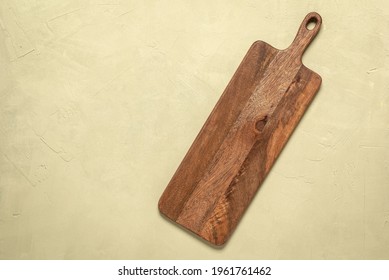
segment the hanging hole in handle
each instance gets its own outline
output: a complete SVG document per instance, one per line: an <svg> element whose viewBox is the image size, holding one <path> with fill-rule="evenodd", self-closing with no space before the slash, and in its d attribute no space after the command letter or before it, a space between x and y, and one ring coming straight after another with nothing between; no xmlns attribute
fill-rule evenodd
<svg viewBox="0 0 389 280"><path fill-rule="evenodd" d="M313 30L316 26L318 23L318 19L315 17L311 17L307 22L305 26L307 30Z"/></svg>

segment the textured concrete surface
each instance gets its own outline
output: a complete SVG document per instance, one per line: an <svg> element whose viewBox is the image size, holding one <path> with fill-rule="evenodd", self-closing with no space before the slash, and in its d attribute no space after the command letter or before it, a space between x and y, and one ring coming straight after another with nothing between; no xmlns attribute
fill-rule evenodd
<svg viewBox="0 0 389 280"><path fill-rule="evenodd" d="M389 259L389 1L232 1L129 1L113 0L81 1L1 0L0 10L0 259L118 259L201 258L332 259ZM304 64L323 77L322 88L228 244L222 249L212 248L163 219L157 211L157 200L252 42L261 39L278 48L286 48L291 42L302 19L310 10L322 14L324 26L304 57Z"/></svg>

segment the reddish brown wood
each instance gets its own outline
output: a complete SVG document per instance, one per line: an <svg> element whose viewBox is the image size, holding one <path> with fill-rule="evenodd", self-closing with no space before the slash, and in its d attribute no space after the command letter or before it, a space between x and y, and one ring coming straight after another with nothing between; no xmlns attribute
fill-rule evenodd
<svg viewBox="0 0 389 280"><path fill-rule="evenodd" d="M285 50L279 50L261 41L255 42L251 47L180 165L161 197L159 203L159 209L162 214L206 240L216 245L223 245L230 236L273 164L322 83L320 76L302 65L301 58L305 50L318 32L322 21L318 13L310 13L305 17L291 46ZM311 30L306 27L312 21L316 26Z"/></svg>

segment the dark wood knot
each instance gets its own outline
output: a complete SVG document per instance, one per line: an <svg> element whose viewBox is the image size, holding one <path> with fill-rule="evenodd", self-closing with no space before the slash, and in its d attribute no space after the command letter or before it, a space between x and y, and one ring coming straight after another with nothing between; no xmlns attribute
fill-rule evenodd
<svg viewBox="0 0 389 280"><path fill-rule="evenodd" d="M257 120L256 120L255 124L255 128L256 132L262 132L268 120L268 116L266 115L262 117Z"/></svg>

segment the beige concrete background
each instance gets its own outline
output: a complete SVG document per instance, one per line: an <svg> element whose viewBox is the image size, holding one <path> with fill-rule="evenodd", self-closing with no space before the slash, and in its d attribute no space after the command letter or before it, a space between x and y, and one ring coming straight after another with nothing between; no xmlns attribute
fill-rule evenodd
<svg viewBox="0 0 389 280"><path fill-rule="evenodd" d="M379 1L133 1L109 0L83 1L1 0L0 23L0 258L5 259L172 259L389 259L389 1ZM214 249L163 219L157 211L158 199L252 42L261 39L280 49L289 46L305 14L317 10L323 17L323 28L303 58L305 65L321 75L324 81L319 93L228 244L222 249Z"/></svg>

